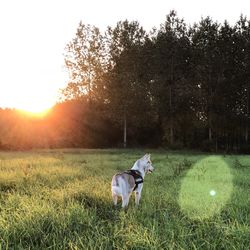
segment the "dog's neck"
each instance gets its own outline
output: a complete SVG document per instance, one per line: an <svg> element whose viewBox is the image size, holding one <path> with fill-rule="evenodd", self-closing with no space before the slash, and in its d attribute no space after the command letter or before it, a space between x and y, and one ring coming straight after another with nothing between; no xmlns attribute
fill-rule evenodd
<svg viewBox="0 0 250 250"><path fill-rule="evenodd" d="M142 165L141 166L139 161L141 160L137 160L134 164L132 168L130 169L135 170L136 170L140 172L143 179L144 179L145 175L145 173L144 169Z"/></svg>

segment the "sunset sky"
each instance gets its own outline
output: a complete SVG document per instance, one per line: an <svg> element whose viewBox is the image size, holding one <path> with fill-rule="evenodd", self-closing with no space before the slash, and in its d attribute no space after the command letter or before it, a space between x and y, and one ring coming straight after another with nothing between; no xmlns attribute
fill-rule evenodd
<svg viewBox="0 0 250 250"><path fill-rule="evenodd" d="M103 30L109 25L114 26L116 22L124 19L133 20L138 20L148 31L154 26L158 28L160 23L164 22L166 14L172 9L176 10L179 17L183 17L186 22L191 24L198 21L203 17L210 16L215 20L222 22L226 19L233 25L238 19L241 13L247 16L250 12L250 2L246 0L232 1L212 0L208 1L188 0L177 0L173 1L165 0L128 0L124 1L116 0L93 0L89 1L81 0L0 0L0 7L0 107L13 107L33 111L39 111L48 108L54 104L58 96L58 89L64 87L67 81L67 72L64 66L64 58L63 56L65 45L73 38L80 19L85 23L95 25Z"/></svg>

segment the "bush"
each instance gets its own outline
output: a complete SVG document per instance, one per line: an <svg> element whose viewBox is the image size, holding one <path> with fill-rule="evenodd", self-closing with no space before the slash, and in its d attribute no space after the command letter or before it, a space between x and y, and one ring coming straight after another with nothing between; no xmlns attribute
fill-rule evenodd
<svg viewBox="0 0 250 250"><path fill-rule="evenodd" d="M216 142L214 140L210 140L206 139L208 140L204 140L201 145L201 150L205 152L214 152L216 149Z"/></svg>
<svg viewBox="0 0 250 250"><path fill-rule="evenodd" d="M239 149L239 153L244 154L249 154L250 152L250 144L245 144L241 145Z"/></svg>

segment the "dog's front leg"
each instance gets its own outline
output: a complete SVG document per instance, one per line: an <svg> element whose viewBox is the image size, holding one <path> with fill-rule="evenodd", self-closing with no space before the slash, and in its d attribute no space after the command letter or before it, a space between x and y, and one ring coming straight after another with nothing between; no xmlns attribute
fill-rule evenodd
<svg viewBox="0 0 250 250"><path fill-rule="evenodd" d="M136 206L139 206L139 202L141 197L142 187L143 189L143 184L139 184L139 185L135 193L135 202Z"/></svg>
<svg viewBox="0 0 250 250"><path fill-rule="evenodd" d="M135 202L136 206L139 206L139 202L141 197L141 192L137 191L135 193Z"/></svg>

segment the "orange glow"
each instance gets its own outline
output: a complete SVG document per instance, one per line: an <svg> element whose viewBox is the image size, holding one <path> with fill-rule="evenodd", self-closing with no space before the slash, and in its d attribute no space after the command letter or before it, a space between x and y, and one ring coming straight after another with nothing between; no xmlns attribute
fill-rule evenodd
<svg viewBox="0 0 250 250"><path fill-rule="evenodd" d="M25 115L28 116L40 118L44 117L50 112L51 108L52 107L48 108L42 109L34 107L33 108L31 107L32 108L22 109L17 109L20 113Z"/></svg>
<svg viewBox="0 0 250 250"><path fill-rule="evenodd" d="M40 96L37 95L39 94L35 92L37 91L33 91L33 95L23 97L22 99L17 100L15 98L10 99L11 103L12 103L14 108L19 111L19 112L28 116L38 117L42 117L46 116L46 115L54 105L55 103L50 98L40 91ZM20 96L24 96L24 93L23 95ZM17 98L18 99L18 95Z"/></svg>

